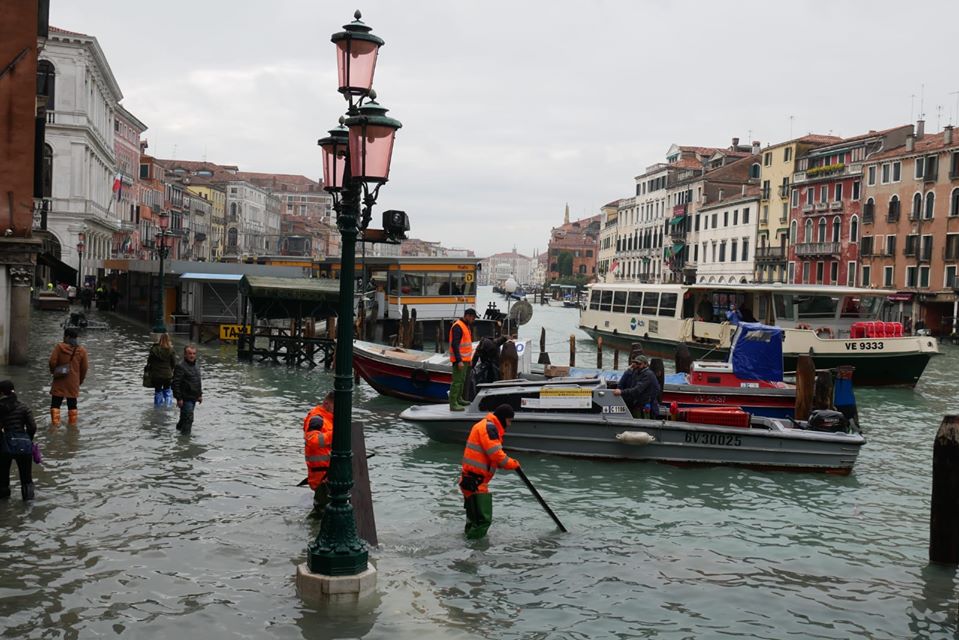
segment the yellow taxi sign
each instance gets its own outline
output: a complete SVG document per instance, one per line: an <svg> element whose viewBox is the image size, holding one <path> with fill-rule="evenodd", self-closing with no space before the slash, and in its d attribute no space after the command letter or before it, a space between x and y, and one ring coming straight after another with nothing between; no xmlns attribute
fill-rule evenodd
<svg viewBox="0 0 959 640"><path fill-rule="evenodd" d="M468 283L470 283L474 281L474 274L472 273L468 273L464 274L464 281Z"/></svg>
<svg viewBox="0 0 959 640"><path fill-rule="evenodd" d="M242 325L236 324L221 324L219 327L219 336L220 340L229 341L235 341L244 333L250 334L251 330L251 326L247 324L244 332Z"/></svg>

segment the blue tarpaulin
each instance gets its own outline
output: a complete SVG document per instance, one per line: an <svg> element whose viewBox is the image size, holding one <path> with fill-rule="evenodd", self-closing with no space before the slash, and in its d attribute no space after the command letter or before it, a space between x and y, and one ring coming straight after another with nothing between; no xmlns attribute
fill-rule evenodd
<svg viewBox="0 0 959 640"><path fill-rule="evenodd" d="M734 374L740 379L778 382L783 380L782 350L783 338L783 330L777 327L756 323L739 323L730 358Z"/></svg>

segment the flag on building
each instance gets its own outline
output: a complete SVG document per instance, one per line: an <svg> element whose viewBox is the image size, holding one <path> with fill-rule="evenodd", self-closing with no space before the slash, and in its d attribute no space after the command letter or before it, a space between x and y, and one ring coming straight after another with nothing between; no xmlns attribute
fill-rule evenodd
<svg viewBox="0 0 959 640"><path fill-rule="evenodd" d="M113 197L118 201L120 200L122 187L122 174L118 172L115 177L112 187Z"/></svg>

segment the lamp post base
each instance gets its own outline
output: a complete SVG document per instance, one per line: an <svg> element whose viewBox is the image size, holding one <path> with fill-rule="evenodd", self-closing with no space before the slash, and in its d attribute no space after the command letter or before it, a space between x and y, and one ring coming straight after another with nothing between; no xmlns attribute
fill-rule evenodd
<svg viewBox="0 0 959 640"><path fill-rule="evenodd" d="M377 571L373 565L369 564L366 570L355 575L335 576L313 573L305 562L297 565L296 581L297 589L301 599L308 603L355 602L375 592Z"/></svg>

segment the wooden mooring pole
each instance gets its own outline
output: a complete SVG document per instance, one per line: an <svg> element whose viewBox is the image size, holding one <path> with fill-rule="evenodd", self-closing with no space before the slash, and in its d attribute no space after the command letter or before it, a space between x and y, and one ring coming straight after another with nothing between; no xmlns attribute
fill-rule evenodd
<svg viewBox="0 0 959 640"><path fill-rule="evenodd" d="M613 370L619 370L619 358L620 352L618 348L614 348L613 355Z"/></svg>
<svg viewBox="0 0 959 640"><path fill-rule="evenodd" d="M541 327L540 346L540 351L538 360L538 364L548 365L551 364L549 355L546 350L546 332L545 327Z"/></svg>
<svg viewBox="0 0 959 640"><path fill-rule="evenodd" d="M603 340L602 336L598 336L596 340L597 358L597 369L603 369Z"/></svg>
<svg viewBox="0 0 959 640"><path fill-rule="evenodd" d="M569 340L569 365L571 368L576 366L575 365L576 350L575 343L575 335L570 335Z"/></svg>
<svg viewBox="0 0 959 640"><path fill-rule="evenodd" d="M813 404L813 396L815 385L815 366L813 362L812 357L806 354L802 354L797 357L796 384L796 396L794 414L796 420L807 420Z"/></svg>
<svg viewBox="0 0 959 640"><path fill-rule="evenodd" d="M959 564L959 415L947 414L943 418L935 438L933 452L932 487L930 522L929 560L934 563Z"/></svg>

